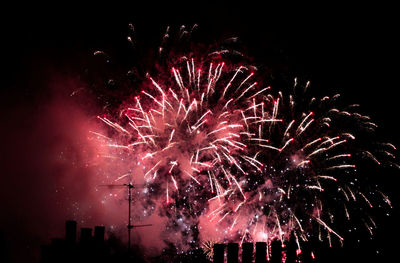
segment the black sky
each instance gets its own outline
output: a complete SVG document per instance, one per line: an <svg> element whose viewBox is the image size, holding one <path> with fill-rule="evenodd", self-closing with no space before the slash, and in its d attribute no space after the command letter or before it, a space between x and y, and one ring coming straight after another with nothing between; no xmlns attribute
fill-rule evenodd
<svg viewBox="0 0 400 263"><path fill-rule="evenodd" d="M397 28L398 20L391 6L377 5L326 5L322 6L282 5L278 7L268 4L255 3L251 4L211 4L192 2L179 5L155 4L140 5L133 1L128 5L107 4L87 5L37 5L9 8L10 15L3 17L3 49L2 60L6 66L6 91L10 92L10 86L23 86L28 81L40 82L39 70L48 67L79 70L77 59L96 49L114 47L120 45L126 35L128 22L133 22L140 38L156 45L160 40L160 36L167 25L176 26L198 23L205 39L218 39L222 36L238 35L248 49L249 55L267 64L283 66L291 75L309 79L320 89L343 92L356 103L373 109L372 114L383 112L374 119L388 118L389 112L394 113L395 97L389 94L396 89L396 79L398 51Z"/></svg>
<svg viewBox="0 0 400 263"><path fill-rule="evenodd" d="M89 55L96 49L110 49L116 52L125 40L128 23L133 23L137 30L137 36L145 42L156 47L167 25L174 26L199 24L201 36L208 41L226 36L237 35L247 48L248 55L255 58L257 62L265 64L277 71L281 70L290 77L298 77L311 81L313 93L332 95L339 92L348 102L361 104L362 112L371 116L379 126L379 133L389 141L399 146L398 129L399 49L399 17L394 6L358 5L293 6L288 4L277 7L270 4L265 5L243 1L239 4L228 3L224 4L206 3L199 1L187 2L177 5L150 3L142 6L134 1L129 5L103 4L99 3L90 6L79 4L15 6L2 10L9 15L2 17L2 42L1 58L4 76L1 87L1 115L3 124L1 134L5 146L1 151L1 160L18 160L5 155L20 153L24 155L35 154L35 145L27 152L21 147L19 151L10 151L15 134L23 134L22 130L29 131L35 123L25 114L40 107L51 95L47 88L54 75L72 77L82 71ZM396 210L391 219L384 219L377 242L393 238L399 233L395 223L398 218L399 198L396 182L398 178L390 177L382 181L383 187L392 199ZM13 175L11 167L19 163L8 163L1 166L8 168L2 175L2 185L18 188L18 183L23 183L25 178L9 180ZM0 222L20 221L23 229L27 228L23 213L12 210L0 213L8 219ZM11 196L1 194L2 202L13 203L15 198L26 198L23 193ZM24 115L28 120L22 120L18 126L10 120ZM24 252L26 248L12 248L7 250ZM10 240L15 238L4 236L6 242L15 246ZM6 229L8 225L1 225L0 230ZM34 213L32 209L27 209L28 213ZM386 249L386 253L395 253Z"/></svg>

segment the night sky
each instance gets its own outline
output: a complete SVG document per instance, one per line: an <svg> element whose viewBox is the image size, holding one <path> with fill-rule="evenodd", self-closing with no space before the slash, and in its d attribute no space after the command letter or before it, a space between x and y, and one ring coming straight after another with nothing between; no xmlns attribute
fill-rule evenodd
<svg viewBox="0 0 400 263"><path fill-rule="evenodd" d="M80 168L80 155L59 156L85 139L83 120L100 112L94 100L71 100L69 93L84 84L81 75L90 66L92 52L98 49L110 50L122 66L130 63L125 54L128 23L133 23L137 31L137 37L143 45L156 48L167 25L174 26L199 24L199 33L197 39L208 42L230 36L238 36L250 57L274 74L282 74L290 78L296 77L311 81L313 94L329 96L340 92L347 102L361 104L362 113L370 116L378 125L378 135L399 147L398 127L399 51L398 30L399 18L393 6L350 6L346 5L306 6L280 6L253 4L207 4L197 1L177 6L152 4L146 5L131 4L126 6L104 5L85 6L70 4L55 6L15 6L6 8L2 11L12 15L2 18L2 45L1 56L3 77L1 87L1 168L0 198L2 205L0 221L1 261L3 257L7 260L21 262L38 261L40 245L49 242L50 238L62 235L65 220L71 218L71 213L66 208L70 202L91 200L83 194L91 184L85 177L85 169ZM374 177L391 199L393 206L389 217L383 216L377 221L378 229L374 241L365 240L354 250L347 248L341 259L345 261L359 258L382 261L397 256L399 210L398 171L393 173L365 174L366 177ZM103 223L97 221L94 213L89 223ZM74 185L69 189L60 189L59 185Z"/></svg>

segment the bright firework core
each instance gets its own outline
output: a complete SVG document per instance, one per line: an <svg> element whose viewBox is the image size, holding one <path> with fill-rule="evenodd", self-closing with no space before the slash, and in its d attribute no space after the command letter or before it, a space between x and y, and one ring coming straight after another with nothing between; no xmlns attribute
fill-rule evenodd
<svg viewBox="0 0 400 263"><path fill-rule="evenodd" d="M136 192L141 207L136 209L137 217L143 219L157 211L165 220L166 231L175 233L172 242L184 250L187 246L210 240L244 242L287 240L293 233L299 246L299 240L306 241L312 235L325 236L330 243L332 234L342 241L344 237L332 226L335 218L351 219L350 205L373 207L369 197L377 195L390 207L390 200L378 190L365 192L358 184L356 164L363 159L367 159L379 165L383 163L392 164L394 146L387 143L376 143L380 148L371 148L357 141L358 132L363 137L374 132L376 126L369 118L356 112L353 104L342 109L337 107L338 95L305 101L305 94L309 84L301 85L295 80L293 92L286 97L280 92L273 93L268 86L262 87L256 82L250 66L238 65L228 65L223 62L211 60L196 62L194 58L185 58L171 68L170 75L147 76L148 84L141 94L123 105L118 114L98 118L111 128L107 134L93 133L97 139L108 147L107 156L121 160L126 172L113 178L143 183L145 190ZM375 224L370 216L363 220L369 232ZM341 211L331 210L333 204L342 203Z"/></svg>

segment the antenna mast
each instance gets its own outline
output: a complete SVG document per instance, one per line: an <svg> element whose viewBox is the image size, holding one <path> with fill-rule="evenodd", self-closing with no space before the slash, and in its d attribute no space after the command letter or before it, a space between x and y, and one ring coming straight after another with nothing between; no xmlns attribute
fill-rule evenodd
<svg viewBox="0 0 400 263"><path fill-rule="evenodd" d="M124 184L128 189L128 223L127 227L128 231L128 251L130 251L131 245L131 230L132 230L134 226L131 224L132 220L131 215L131 211L132 193L133 186L130 182L129 184Z"/></svg>
<svg viewBox="0 0 400 263"><path fill-rule="evenodd" d="M135 227L141 227L152 226L152 224L134 225L132 225L131 207L132 199L132 189L135 187L131 182L127 184L117 185L99 185L101 186L105 186L110 188L119 187L127 187L128 191L128 223L127 227L128 231L128 253L130 252L131 246L131 230Z"/></svg>

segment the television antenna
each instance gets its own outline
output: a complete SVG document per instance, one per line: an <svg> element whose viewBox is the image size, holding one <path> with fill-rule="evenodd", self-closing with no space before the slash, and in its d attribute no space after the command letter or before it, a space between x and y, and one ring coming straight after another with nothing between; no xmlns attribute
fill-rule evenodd
<svg viewBox="0 0 400 263"><path fill-rule="evenodd" d="M122 188L126 187L128 191L128 223L127 227L128 233L128 251L130 251L131 245L131 231L133 228L142 227L152 226L152 224L150 224L132 225L131 209L132 197L132 189L137 188L141 188L143 187L130 183L126 184L117 184L101 185L98 186L102 187L106 187L110 189L118 188Z"/></svg>

